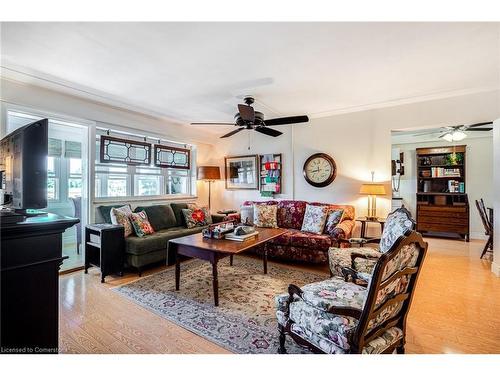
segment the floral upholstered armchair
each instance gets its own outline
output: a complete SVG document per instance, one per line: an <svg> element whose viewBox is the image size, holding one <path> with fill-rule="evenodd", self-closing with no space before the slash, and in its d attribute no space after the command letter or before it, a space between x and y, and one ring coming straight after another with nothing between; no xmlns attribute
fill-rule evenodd
<svg viewBox="0 0 500 375"><path fill-rule="evenodd" d="M376 243L380 245L377 247L344 248L331 247L328 252L330 272L332 276L338 276L342 277L347 281L350 279L365 286L369 282L374 267L378 259L389 250L399 237L408 233L415 228L415 222L411 219L411 214L406 208L402 207L397 209L388 215L381 238L362 239L362 244ZM349 240L343 240L343 242L349 242Z"/></svg>
<svg viewBox="0 0 500 375"><path fill-rule="evenodd" d="M418 277L427 249L427 245L418 232L411 231L405 235L398 236L388 251L380 255L374 267L371 280L366 287L347 281L340 277L335 277L300 287L290 284L287 293L276 297L277 315L279 334L279 353L286 353L286 336L290 337L299 345L317 353L343 354L352 353L374 354L385 353L404 353L406 326L406 319L410 306Z"/></svg>

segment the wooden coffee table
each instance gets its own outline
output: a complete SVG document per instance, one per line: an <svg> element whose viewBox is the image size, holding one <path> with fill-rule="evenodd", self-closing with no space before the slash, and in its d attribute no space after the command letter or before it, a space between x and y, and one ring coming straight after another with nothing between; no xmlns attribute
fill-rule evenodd
<svg viewBox="0 0 500 375"><path fill-rule="evenodd" d="M170 240L169 243L169 250L175 251L176 262L175 277L176 290L180 290L180 256L183 255L208 261L212 264L213 286L214 300L215 306L218 306L218 279L217 264L219 260L228 256L230 257L230 264L232 267L233 261L233 256L243 252L261 244L265 244L266 242L287 232L287 229L277 228L258 228L258 235L252 239L249 239L242 242L226 240L211 239L203 238L201 233L191 235ZM264 246L263 264L264 274L267 274L267 246Z"/></svg>

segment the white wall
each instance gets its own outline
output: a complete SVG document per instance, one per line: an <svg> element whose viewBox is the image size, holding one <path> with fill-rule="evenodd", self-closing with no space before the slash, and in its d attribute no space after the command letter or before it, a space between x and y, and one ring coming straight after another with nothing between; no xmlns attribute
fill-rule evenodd
<svg viewBox="0 0 500 375"><path fill-rule="evenodd" d="M493 136L477 138L467 138L457 143L461 145L466 145L466 191L468 195L470 207L470 226L471 238L485 239L484 228L474 203L476 199L483 198L487 207L492 207L493 189ZM433 142L424 142L401 144L395 144L392 148L397 148L404 153L405 169L405 174L401 177L400 194L406 207L411 211L413 216L416 217L416 198L417 184L416 161L416 148L429 147L450 146L451 144L445 141L435 141Z"/></svg>
<svg viewBox="0 0 500 375"><path fill-rule="evenodd" d="M494 192L493 197L494 203L494 247L493 262L491 268L492 272L497 276L500 277L500 118L494 122L493 138L494 146L493 148L494 152Z"/></svg>
<svg viewBox="0 0 500 375"><path fill-rule="evenodd" d="M375 171L375 181L387 182L388 197L378 199L378 215L383 216L390 211L391 141L391 130L396 130L462 124L491 120L500 117L500 91L485 92L430 101L339 115L318 119L313 119L307 124L293 125L293 130L284 129L286 133L276 139L252 132L252 150L247 150L248 143L247 132L242 132L230 138L219 140L215 146L216 158L222 168L224 156L260 153L283 153L284 167L283 195L277 198L289 198L329 202L354 204L358 215L364 215L366 211L366 199L358 194L360 185L371 178L370 171ZM330 154L335 160L338 168L337 179L327 188L315 188L307 184L302 175L302 166L307 157L316 152L324 152ZM225 191L222 181L217 186L213 207L238 207L245 199L259 199L258 191Z"/></svg>

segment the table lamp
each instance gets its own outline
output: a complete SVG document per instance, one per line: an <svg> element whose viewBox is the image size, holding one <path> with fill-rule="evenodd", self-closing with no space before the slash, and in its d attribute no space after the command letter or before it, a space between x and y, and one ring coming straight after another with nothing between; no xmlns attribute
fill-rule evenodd
<svg viewBox="0 0 500 375"><path fill-rule="evenodd" d="M211 183L215 181L220 179L220 168L217 166L199 166L197 170L197 178L198 180L202 180L208 182L209 186L208 203L209 212L211 208Z"/></svg>
<svg viewBox="0 0 500 375"><path fill-rule="evenodd" d="M377 218L376 209L376 195L386 195L385 187L383 184L371 183L366 183L361 186L360 190L360 194L368 195L368 206L367 219L371 220L375 220Z"/></svg>

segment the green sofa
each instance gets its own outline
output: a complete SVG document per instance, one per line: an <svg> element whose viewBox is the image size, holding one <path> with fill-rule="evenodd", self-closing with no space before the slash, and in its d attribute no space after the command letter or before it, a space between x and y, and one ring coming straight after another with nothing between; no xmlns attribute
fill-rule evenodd
<svg viewBox="0 0 500 375"><path fill-rule="evenodd" d="M204 227L187 228L181 209L189 208L187 203L171 203L171 204L144 206L139 206L134 209L134 212L145 211L152 226L156 233L142 237L138 237L134 235L125 238L125 254L127 264L137 269L140 275L145 266L155 263L166 261L167 265L175 264L175 254L169 253L168 248L169 240L188 235L201 232ZM124 206L120 203L119 205L103 206L97 208L105 222L111 223L110 214L111 208ZM220 215L212 215L213 222L221 221Z"/></svg>

